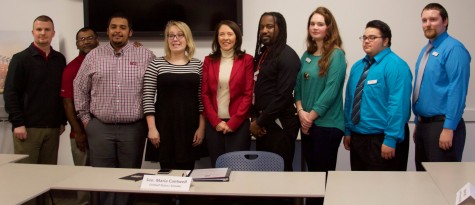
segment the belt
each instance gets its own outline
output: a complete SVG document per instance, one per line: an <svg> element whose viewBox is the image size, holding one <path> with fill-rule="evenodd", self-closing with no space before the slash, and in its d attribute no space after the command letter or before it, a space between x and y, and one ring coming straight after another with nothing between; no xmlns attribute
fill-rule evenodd
<svg viewBox="0 0 475 205"><path fill-rule="evenodd" d="M421 123L427 123L438 122L442 122L446 120L444 119L446 119L444 115L436 115L438 116L427 117L423 117L419 116L418 118L418 122Z"/></svg>
<svg viewBox="0 0 475 205"><path fill-rule="evenodd" d="M111 125L124 126L131 125L137 123L146 121L144 119L140 119L136 121L132 122L123 123L121 122L116 122L106 123L102 121L97 118L96 119L103 124L107 125Z"/></svg>

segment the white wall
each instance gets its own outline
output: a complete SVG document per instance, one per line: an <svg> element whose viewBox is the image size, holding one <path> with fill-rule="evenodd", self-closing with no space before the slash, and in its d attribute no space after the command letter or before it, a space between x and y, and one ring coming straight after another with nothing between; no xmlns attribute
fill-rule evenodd
<svg viewBox="0 0 475 205"><path fill-rule="evenodd" d="M305 48L306 25L308 16L317 6L324 6L330 9L336 18L343 40L349 67L356 61L364 56L358 37L362 35L366 23L371 20L378 19L386 22L391 27L393 35L392 42L392 50L406 60L413 70L418 54L423 45L427 42L422 33L421 28L420 14L423 7L432 1L422 0L415 1L411 0L388 1L360 0L349 1L343 0L322 0L318 1L298 0L291 1L285 0L243 0L243 28L244 32L243 47L250 54L254 53L258 21L261 14L267 11L277 11L282 13L287 20L288 34L288 44L300 54L304 52ZM39 15L46 14L53 18L60 43L60 50L66 57L68 61L72 60L77 54L74 37L77 30L83 26L83 5L81 0L21 0L9 1L3 0L0 9L0 30L31 30L32 20ZM472 10L475 6L475 1L467 0L443 0L438 2L445 6L449 14L449 33L464 43L473 56L475 54L475 42L473 38L475 14ZM475 96L472 88L475 84L471 83L467 104L466 112L464 116L467 122L467 139L464 156L464 161L475 161L475 154L472 148L475 147L475 140L472 136L475 131ZM135 39L142 42L144 46L149 48L158 56L163 55L163 42L158 40L142 39ZM67 141L67 135L63 135L60 151L60 164L72 164ZM198 39L196 57L202 59L210 52L211 40ZM341 148L337 168L344 171L349 169L349 154ZM413 144L411 144L411 153L409 167L413 170ZM0 132L3 137L11 137L4 135Z"/></svg>

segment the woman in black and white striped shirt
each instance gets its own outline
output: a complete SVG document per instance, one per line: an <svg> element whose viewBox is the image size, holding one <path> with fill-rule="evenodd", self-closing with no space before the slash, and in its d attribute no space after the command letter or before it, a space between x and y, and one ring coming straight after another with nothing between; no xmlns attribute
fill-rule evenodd
<svg viewBox="0 0 475 205"><path fill-rule="evenodd" d="M194 168L194 161L199 155L196 153L203 141L204 135L204 118L202 114L203 107L200 94L201 90L202 64L200 60L193 58L195 47L190 29L185 23L178 21L169 21L166 27L165 34L165 56L154 59L148 67L144 77L144 87L143 104L149 130L145 161L159 161L161 169L180 169L189 170Z"/></svg>

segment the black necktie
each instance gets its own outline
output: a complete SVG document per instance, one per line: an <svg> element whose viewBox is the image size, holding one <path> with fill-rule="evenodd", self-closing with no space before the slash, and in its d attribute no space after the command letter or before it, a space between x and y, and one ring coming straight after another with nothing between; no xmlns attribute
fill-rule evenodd
<svg viewBox="0 0 475 205"><path fill-rule="evenodd" d="M372 58L368 60L365 60L367 63L361 76L359 80L355 91L353 104L351 116L352 121L355 125L359 123L360 119L360 109L363 91L364 85L365 85L365 81L369 71L370 66L374 63L374 59Z"/></svg>

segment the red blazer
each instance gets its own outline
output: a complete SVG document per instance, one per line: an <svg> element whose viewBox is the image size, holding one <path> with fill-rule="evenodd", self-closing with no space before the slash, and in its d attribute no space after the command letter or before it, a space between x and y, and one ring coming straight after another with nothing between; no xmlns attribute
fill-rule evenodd
<svg viewBox="0 0 475 205"><path fill-rule="evenodd" d="M244 120L249 118L249 112L252 102L253 88L254 84L253 75L253 57L246 53L241 59L235 58L233 64L230 76L229 86L230 94L230 101L229 108L230 120L226 123L232 130L236 130ZM204 61L202 77L202 99L204 107L204 112L206 117L212 126L215 127L222 121L217 114L217 88L218 84L220 60L212 60L208 55Z"/></svg>

